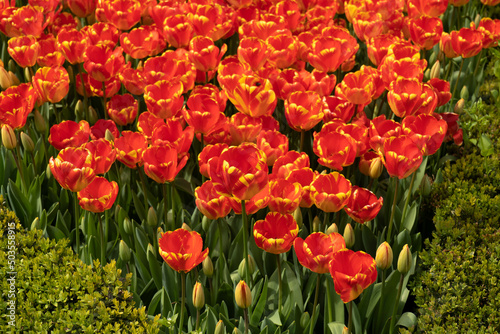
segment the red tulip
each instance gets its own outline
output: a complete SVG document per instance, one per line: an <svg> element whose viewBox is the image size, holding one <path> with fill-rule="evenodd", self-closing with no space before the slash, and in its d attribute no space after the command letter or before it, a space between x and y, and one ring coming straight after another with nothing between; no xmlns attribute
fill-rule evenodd
<svg viewBox="0 0 500 334"><path fill-rule="evenodd" d="M279 69L287 68L293 65L297 60L297 55L299 48L299 44L295 36L289 33L282 33L274 35L269 37L266 41L269 47L269 62L275 66Z"/></svg>
<svg viewBox="0 0 500 334"><path fill-rule="evenodd" d="M275 162L272 169L272 174L279 178L287 178L293 170L310 167L309 157L305 152L300 153L296 151L288 151L286 154L278 158Z"/></svg>
<svg viewBox="0 0 500 334"><path fill-rule="evenodd" d="M374 151L368 151L361 156L358 167L361 173L374 179L379 177L383 171L383 167L382 160L379 154Z"/></svg>
<svg viewBox="0 0 500 334"><path fill-rule="evenodd" d="M323 121L326 123L335 120L340 120L344 122L349 122L354 115L355 109L355 105L343 98L336 96L323 96L324 110L324 114Z"/></svg>
<svg viewBox="0 0 500 334"><path fill-rule="evenodd" d="M248 115L241 112L238 112L230 118L228 126L232 141L231 144L234 145L238 145L245 142L255 142L258 135L262 129L262 119L259 117L252 117Z"/></svg>
<svg viewBox="0 0 500 334"><path fill-rule="evenodd" d="M166 146L149 146L143 153L142 158L146 175L158 183L162 184L168 182L173 182L173 181L179 172L185 165L190 155L186 155L180 160L178 160L178 154L177 149Z"/></svg>
<svg viewBox="0 0 500 334"><path fill-rule="evenodd" d="M377 198L376 195L367 189L357 186L353 186L351 195L344 209L347 214L355 221L361 224L373 220L379 212L383 204L383 197Z"/></svg>
<svg viewBox="0 0 500 334"><path fill-rule="evenodd" d="M33 78L33 85L38 94L38 99L42 104L47 101L53 103L59 102L68 94L70 81L69 76L65 68L61 66L54 67L41 67L36 73Z"/></svg>
<svg viewBox="0 0 500 334"><path fill-rule="evenodd" d="M165 119L174 117L180 112L184 102L183 91L183 84L178 81L169 81L163 80L155 83L155 84L146 86L144 92L144 97L148 110L155 115L161 118Z"/></svg>
<svg viewBox="0 0 500 334"><path fill-rule="evenodd" d="M138 131L144 135L148 140L150 142L154 131L158 127L165 124L165 121L161 118L157 117L157 116L150 112L146 111L141 113L138 118L137 127Z"/></svg>
<svg viewBox="0 0 500 334"><path fill-rule="evenodd" d="M242 76L235 85L231 87L226 84L226 92L230 101L233 103L237 110L251 117L258 117L266 115L270 115L274 112L277 102L276 96L273 90L271 82L269 80L253 76Z"/></svg>
<svg viewBox="0 0 500 334"><path fill-rule="evenodd" d="M40 46L40 51L38 56L37 61L38 66L43 67L55 67L62 66L65 61L65 57L59 49L58 50L57 42L54 36L50 34L44 36L37 41Z"/></svg>
<svg viewBox="0 0 500 334"><path fill-rule="evenodd" d="M70 120L53 125L50 129L50 134L48 140L51 145L58 150L61 150L67 147L78 147L89 141L90 129L89 125L87 121L83 120L78 123Z"/></svg>
<svg viewBox="0 0 500 334"><path fill-rule="evenodd" d="M86 187L82 190L78 192L78 198L80 206L85 210L92 212L97 213L103 212L110 209L114 203L118 194L118 184L114 181L109 182L105 178L101 177L95 177L93 181Z"/></svg>
<svg viewBox="0 0 500 334"><path fill-rule="evenodd" d="M189 149L193 140L194 134L194 128L190 126L184 128L180 120L172 119L168 119L165 124L159 123L153 131L151 141L153 145L166 146L170 147L175 148L180 159L188 154Z"/></svg>
<svg viewBox="0 0 500 334"><path fill-rule="evenodd" d="M411 19L409 21L409 27L412 41L423 50L429 50L440 41L443 30L443 24L440 18L436 17L422 16L422 17Z"/></svg>
<svg viewBox="0 0 500 334"><path fill-rule="evenodd" d="M57 36L61 30L62 28L71 29L77 29L80 21L76 18L69 12L58 12L53 19L53 20L52 24L47 27L48 32L57 38Z"/></svg>
<svg viewBox="0 0 500 334"><path fill-rule="evenodd" d="M91 1L87 0L67 0L67 4L72 13L76 16L80 18L84 18L90 16L95 11L96 7L96 1L92 0Z"/></svg>
<svg viewBox="0 0 500 334"><path fill-rule="evenodd" d="M96 45L91 45L86 48L84 55L84 65L83 65L89 76L100 82L107 81L116 76L125 64L122 48L120 47L114 49L110 46L105 44L100 44Z"/></svg>
<svg viewBox="0 0 500 334"><path fill-rule="evenodd" d="M209 166L208 173L215 185L218 192L225 195L234 197L240 200L248 200L261 191L268 184L268 169L265 154L257 148L256 144L244 143L239 146L224 149L218 159L213 159L209 161Z"/></svg>
<svg viewBox="0 0 500 334"><path fill-rule="evenodd" d="M383 163L391 177L397 177L400 179L406 178L418 169L423 159L423 155L421 150L415 142L408 136L404 135L397 137L389 137L384 143L383 148L384 156Z"/></svg>
<svg viewBox="0 0 500 334"><path fill-rule="evenodd" d="M333 37L319 37L315 39L314 38L308 58L309 63L316 69L322 72L335 72L345 60L349 58L349 57L346 58L342 51L344 48L343 46L346 42Z"/></svg>
<svg viewBox="0 0 500 334"><path fill-rule="evenodd" d="M299 228L293 216L289 214L283 214L276 212L269 212L264 220L260 220L255 222L253 230L253 233L256 245L260 248L269 253L276 254L284 253L289 251L298 233Z"/></svg>
<svg viewBox="0 0 500 334"><path fill-rule="evenodd" d="M199 264L207 257L209 250L208 248L202 251L203 241L199 233L194 231L189 231L180 228L174 231L168 231L162 234L162 235L158 242L160 255L170 267L178 272L182 272L186 273L190 271Z"/></svg>
<svg viewBox="0 0 500 334"><path fill-rule="evenodd" d="M372 149L376 151L380 151L383 147L384 142L388 137L398 136L403 133L402 129L401 124L393 120L386 119L385 114L377 117L370 121L369 136L369 144Z"/></svg>
<svg viewBox="0 0 500 334"><path fill-rule="evenodd" d="M320 132L315 134L313 144L313 151L318 157L318 163L322 165L338 171L342 171L343 167L353 164L356 157L357 150L356 143L351 136L339 132L329 131L329 127L324 127Z"/></svg>
<svg viewBox="0 0 500 334"><path fill-rule="evenodd" d="M266 155L267 159L267 165L272 166L278 157L285 155L288 151L288 143L289 145L288 137L278 131L274 130L264 130L259 133L256 140L257 145L259 149L263 151Z"/></svg>
<svg viewBox="0 0 500 334"><path fill-rule="evenodd" d="M40 46L37 40L34 36L22 36L18 37L14 37L8 40L8 52L10 56L14 59L19 66L24 68L34 66L39 55L40 51Z"/></svg>
<svg viewBox="0 0 500 334"><path fill-rule="evenodd" d="M52 174L61 186L62 187L73 192L79 192L89 185L94 179L96 175L94 170L95 166L95 162L93 156L90 151L82 147L69 147L60 151L56 158L51 157L49 161L49 166Z"/></svg>
<svg viewBox="0 0 500 334"><path fill-rule="evenodd" d="M230 213L231 209L229 198L223 195L218 194L215 190L212 181L206 181L199 187L195 188L195 195L196 199L195 202L198 209L201 213L209 219L215 220L216 219L225 217Z"/></svg>
<svg viewBox="0 0 500 334"><path fill-rule="evenodd" d="M116 152L111 142L103 138L101 138L85 143L84 147L90 151L94 157L95 163L95 173L99 175L107 173L116 159Z"/></svg>
<svg viewBox="0 0 500 334"><path fill-rule="evenodd" d="M437 118L441 116L425 115L421 114L416 117L412 116L406 117L402 122L403 128L409 129L414 135L418 141L423 143L423 152L424 156L432 155L437 152L443 141L448 129L448 126L445 120Z"/></svg>
<svg viewBox="0 0 500 334"><path fill-rule="evenodd" d="M313 199L311 197L311 185L314 180L317 176L319 172L313 171L311 168L305 167L304 168L292 170L289 174L287 180L294 183L297 182L302 186L302 194L301 199L299 205L301 207L307 208L311 207L314 203Z"/></svg>
<svg viewBox="0 0 500 334"><path fill-rule="evenodd" d="M459 56L457 52L455 52L451 42L451 35L445 32L443 32L439 43L440 49L445 55L448 58L454 58L458 56Z"/></svg>
<svg viewBox="0 0 500 334"><path fill-rule="evenodd" d="M200 133L205 135L211 132L218 124L220 118L225 117L221 112L219 104L214 98L209 95L199 93L195 94L191 93L187 101L187 108L182 108L182 113L186 122L193 128L195 133Z"/></svg>
<svg viewBox="0 0 500 334"><path fill-rule="evenodd" d="M224 143L230 145L233 141L230 131L230 127L228 118L224 116L223 118L222 115L216 126L208 135L204 136L204 140L205 144L212 144L212 145L220 143ZM198 139L201 139L201 136L198 133L197 137L200 136Z"/></svg>
<svg viewBox="0 0 500 334"><path fill-rule="evenodd" d="M498 46L498 41L500 38L500 19L492 19L487 17L483 17L480 21L477 30L483 32L483 41L482 39L483 49L486 48L494 47Z"/></svg>
<svg viewBox="0 0 500 334"><path fill-rule="evenodd" d="M109 120L99 119L90 129L90 136L92 140L100 139L101 138L105 138L106 132L108 129L114 138L118 138L120 134L116 125L113 120Z"/></svg>
<svg viewBox="0 0 500 334"><path fill-rule="evenodd" d="M229 147L228 146L228 145L224 143L213 144L206 145L198 156L198 161L200 172L202 175L208 178L209 177L208 172L208 168L209 160L214 157L219 157L223 150Z"/></svg>
<svg viewBox="0 0 500 334"><path fill-rule="evenodd" d="M351 183L342 175L337 172L333 172L329 174L319 174L311 184L311 196L313 199L316 206L321 210L325 212L338 212L345 206L351 194Z"/></svg>
<svg viewBox="0 0 500 334"><path fill-rule="evenodd" d="M459 55L463 58L469 58L479 54L483 47L482 38L483 40L483 34L478 30L470 28L463 28L458 31L451 31L450 36L453 51Z"/></svg>
<svg viewBox="0 0 500 334"><path fill-rule="evenodd" d="M134 95L142 95L146 86L146 81L143 76L143 69L124 68L118 75L120 80L127 90L129 92ZM149 59L155 59L154 57Z"/></svg>
<svg viewBox="0 0 500 334"><path fill-rule="evenodd" d="M240 62L247 65L254 71L259 70L265 63L269 57L270 51L266 42L263 40L256 37L245 37L240 40L237 51L238 58Z"/></svg>
<svg viewBox="0 0 500 334"><path fill-rule="evenodd" d="M307 131L311 129L321 121L324 115L323 110L323 104L320 96L315 92L310 91L302 92L298 91L291 94L285 102L285 116L290 127L296 131Z"/></svg>
<svg viewBox="0 0 500 334"><path fill-rule="evenodd" d="M367 49L367 54L369 59L375 66L379 66L383 59L387 54L390 47L396 42L402 39L396 35L392 34L384 34L382 35L376 36L366 41Z"/></svg>
<svg viewBox="0 0 500 334"><path fill-rule="evenodd" d="M44 29L48 26L51 21L50 19L54 16L54 12L49 11L44 15L44 7L29 4L16 9L12 13L8 13L10 17L9 22L6 26L4 32L8 37L29 36L37 38L42 35Z"/></svg>
<svg viewBox="0 0 500 334"><path fill-rule="evenodd" d="M182 48L188 46L191 39L193 35L193 29L192 25L184 14L178 14L167 17L163 23L163 34L166 40L169 44L175 48Z"/></svg>
<svg viewBox="0 0 500 334"><path fill-rule="evenodd" d="M270 211L274 212L278 212L282 214L291 214L298 208L301 201L302 193L302 187L300 183L296 182L292 182L285 179L278 178L269 182L270 194L270 200L268 204Z"/></svg>
<svg viewBox="0 0 500 334"><path fill-rule="evenodd" d="M377 275L376 262L370 255L361 251L355 252L346 248L333 253L332 259L330 263L330 273L334 282L335 290L340 296L343 302L347 303L357 298L363 291L365 289L376 281Z"/></svg>
<svg viewBox="0 0 500 334"><path fill-rule="evenodd" d="M211 38L203 36L196 36L190 41L189 52L189 58L194 64L197 69L203 72L208 72L217 69L218 66L223 56L227 50L227 45L224 43L220 49L216 46Z"/></svg>
<svg viewBox="0 0 500 334"><path fill-rule="evenodd" d="M294 247L297 258L301 265L316 273L321 274L329 272L329 264L335 252L346 248L344 238L338 233L325 234L321 232L317 232L309 235L305 240L299 237L296 238L294 242Z"/></svg>
<svg viewBox="0 0 500 334"><path fill-rule="evenodd" d="M450 82L448 81L436 78L430 79L427 83L431 86L435 93L437 98L437 107L444 105L450 101L451 97L450 86Z"/></svg>
<svg viewBox="0 0 500 334"><path fill-rule="evenodd" d="M255 213L262 209L266 208L270 200L269 188L269 184L266 184L259 192L250 199L245 201L245 209L247 216ZM231 207L236 215L242 215L242 209L241 200L234 197L229 198Z"/></svg>
<svg viewBox="0 0 500 334"><path fill-rule="evenodd" d="M107 20L114 25L120 30L125 31L130 29L140 21L141 17L142 9L142 3L138 0L115 0L113 1L104 1L100 2Z"/></svg>
<svg viewBox="0 0 500 334"><path fill-rule="evenodd" d="M424 89L423 84L417 79L398 78L393 82L387 95L387 99L390 107L396 116L403 118L403 117L416 114L419 109L427 99L434 97L429 95Z"/></svg>
<svg viewBox="0 0 500 334"><path fill-rule="evenodd" d="M335 95L354 104L362 105L366 105L370 103L375 93L375 87L372 76L362 72L363 71L358 71L349 73L345 76L342 82L336 87L335 91Z"/></svg>
<svg viewBox="0 0 500 334"><path fill-rule="evenodd" d="M143 164L142 158L143 152L148 146L148 144L145 136L141 133L129 131L123 131L121 137L115 139L114 143L117 155L117 159L123 163L128 167L134 169L139 165Z"/></svg>
<svg viewBox="0 0 500 334"><path fill-rule="evenodd" d="M352 19L352 22L354 30L359 39L363 42L384 33L384 20L381 13L370 10L366 11L357 11Z"/></svg>
<svg viewBox="0 0 500 334"><path fill-rule="evenodd" d="M442 119L446 121L448 125L448 130L446 134L446 136L444 140L446 142L453 140L456 145L460 146L463 142L463 130L459 128L458 122L459 116L458 114L454 113L441 113L443 114L438 114L440 115Z"/></svg>
<svg viewBox="0 0 500 334"><path fill-rule="evenodd" d="M12 86L8 88L0 93L0 124L8 124L14 129L21 128L25 125L29 114L33 110L37 97L37 93L31 84L24 83L17 86Z"/></svg>
<svg viewBox="0 0 500 334"><path fill-rule="evenodd" d="M165 43L158 28L151 26L141 26L132 30L128 33L125 32L120 35L120 44L123 48L124 52L134 59L142 59L147 57L156 55L165 49Z"/></svg>
<svg viewBox="0 0 500 334"><path fill-rule="evenodd" d="M133 123L135 120L138 112L139 104L137 100L130 94L126 94L122 95L113 95L106 105L107 107L106 109L108 114L115 123L122 126Z"/></svg>

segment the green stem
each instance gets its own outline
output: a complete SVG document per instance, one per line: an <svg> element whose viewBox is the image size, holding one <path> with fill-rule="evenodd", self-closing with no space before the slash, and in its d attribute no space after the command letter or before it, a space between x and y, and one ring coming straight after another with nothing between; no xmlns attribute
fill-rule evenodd
<svg viewBox="0 0 500 334"><path fill-rule="evenodd" d="M77 193L73 193L74 203L74 217L75 221L76 239L76 253L78 257L79 258L80 258L79 249L80 249L79 220L79 202L77 197Z"/></svg>
<svg viewBox="0 0 500 334"><path fill-rule="evenodd" d="M397 311L398 309L400 297L401 295L403 282L404 276L405 275L401 274L399 283L397 296L394 307L393 312L391 319L390 328L390 334L392 334L394 333L394 329Z"/></svg>
<svg viewBox="0 0 500 334"><path fill-rule="evenodd" d="M411 197L412 189L413 188L416 176L416 170L412 175L412 177L408 192L408 194L405 201L404 207L400 224L400 230L401 232L405 219L407 210L408 204L409 206L409 201Z"/></svg>
<svg viewBox="0 0 500 334"><path fill-rule="evenodd" d="M20 156L19 137L18 139L18 143L16 146L16 151L12 151L13 156L21 179L21 183L23 188L23 192L26 196L28 194L26 181L24 175L22 167L20 163Z"/></svg>
<svg viewBox="0 0 500 334"><path fill-rule="evenodd" d="M105 119L108 119L107 110L106 102L107 98L106 93L106 87L105 82L102 83L103 95L102 101L103 105L104 115Z"/></svg>
<svg viewBox="0 0 500 334"><path fill-rule="evenodd" d="M84 81L83 76L84 72L83 63L79 63L78 69L79 69L80 78L82 86L84 100L83 101L84 106L84 110L87 116L88 108L88 99Z"/></svg>
<svg viewBox="0 0 500 334"><path fill-rule="evenodd" d="M185 306L185 301L186 277L186 273L182 272L181 273L181 310L179 326L179 333L182 333L183 331L184 310Z"/></svg>
<svg viewBox="0 0 500 334"><path fill-rule="evenodd" d="M218 218L218 222L219 232L219 258L221 258L223 254L223 250L222 235L223 232L222 227L223 223L222 218Z"/></svg>
<svg viewBox="0 0 500 334"><path fill-rule="evenodd" d="M248 308L245 308L244 311L245 330L244 334L248 334L249 330L249 323Z"/></svg>
<svg viewBox="0 0 500 334"><path fill-rule="evenodd" d="M282 276L281 266L280 255L278 254L276 254L277 263L278 275L279 294L278 303L278 312L281 313L282 305L282 283L281 274Z"/></svg>
<svg viewBox="0 0 500 334"><path fill-rule="evenodd" d="M142 189L144 197L144 207L145 211L147 211L149 207L148 202L148 196L146 180L144 176L144 173L140 166L137 169L139 174L140 182L141 180Z"/></svg>
<svg viewBox="0 0 500 334"><path fill-rule="evenodd" d="M473 76L471 77L476 78L476 74L479 67L481 61L481 57L484 50L485 49L481 49L481 50L478 57L477 56L477 61L473 74Z"/></svg>
<svg viewBox="0 0 500 334"><path fill-rule="evenodd" d="M303 152L304 150L305 133L305 130L302 129L301 131L300 138L300 148L299 152Z"/></svg>
<svg viewBox="0 0 500 334"><path fill-rule="evenodd" d="M312 334L313 332L315 322L314 324L314 322L316 310L317 302L318 304L319 290L321 274L317 274L317 280L314 299L312 315L310 323L310 327L309 334Z"/></svg>
<svg viewBox="0 0 500 334"><path fill-rule="evenodd" d="M459 73L457 77L456 83L452 94L452 99L450 105L451 108L453 108L453 100L455 97L456 90L458 86L462 70L464 62L464 58L462 58L461 64L460 66Z"/></svg>
<svg viewBox="0 0 500 334"><path fill-rule="evenodd" d="M244 250L243 248L245 263L245 281L250 283L250 279L248 253L248 224L247 217L246 213L245 200L241 201L242 210L243 232L243 244Z"/></svg>
<svg viewBox="0 0 500 334"><path fill-rule="evenodd" d="M386 241L390 243L392 238L392 231L393 221L395 210L397 199L398 190L399 184L399 180L396 176L395 181L395 189L393 203L391 214L390 218L389 223L388 231Z"/></svg>
<svg viewBox="0 0 500 334"><path fill-rule="evenodd" d="M106 261L106 245L104 235L104 229L101 216L99 213L97 213L99 225L100 239L101 256L100 260L101 262L101 266L104 266Z"/></svg>
<svg viewBox="0 0 500 334"><path fill-rule="evenodd" d="M172 212L172 221L173 231L176 227L176 212L175 207L174 196L175 188L173 183L171 182L169 182L170 192L170 196Z"/></svg>
<svg viewBox="0 0 500 334"><path fill-rule="evenodd" d="M352 309L352 305L353 301L350 301L349 304L348 324L348 334L350 334L352 331L352 313L353 313Z"/></svg>
<svg viewBox="0 0 500 334"><path fill-rule="evenodd" d="M163 193L164 209L164 228L167 229L168 220L167 222L167 220L169 208L169 203L167 195L167 183L164 183L162 186Z"/></svg>
<svg viewBox="0 0 500 334"><path fill-rule="evenodd" d="M196 324L195 328L197 332L199 329L199 324L200 314L200 310L198 309L197 308Z"/></svg>

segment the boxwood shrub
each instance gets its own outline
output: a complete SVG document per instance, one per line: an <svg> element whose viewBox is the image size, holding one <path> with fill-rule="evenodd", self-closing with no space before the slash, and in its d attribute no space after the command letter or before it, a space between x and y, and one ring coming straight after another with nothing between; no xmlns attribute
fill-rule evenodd
<svg viewBox="0 0 500 334"><path fill-rule="evenodd" d="M0 301L0 332L7 333L159 333L158 317L149 319L144 308L135 308L131 293L127 289L131 282L131 275L122 275L113 262L103 267L96 262L93 266L89 266L80 261L69 247L66 240L55 241L43 237L40 230L26 231L12 212L7 210L0 196L0 286L2 297Z"/></svg>

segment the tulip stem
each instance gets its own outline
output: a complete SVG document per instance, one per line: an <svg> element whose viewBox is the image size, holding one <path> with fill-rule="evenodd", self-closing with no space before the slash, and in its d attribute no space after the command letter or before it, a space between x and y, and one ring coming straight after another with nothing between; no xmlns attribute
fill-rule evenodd
<svg viewBox="0 0 500 334"><path fill-rule="evenodd" d="M199 329L199 325L200 313L200 309L197 309L196 324L195 328L197 332Z"/></svg>
<svg viewBox="0 0 500 334"><path fill-rule="evenodd" d="M77 197L77 193L73 193L74 203L75 226L76 234L76 253L79 259L80 256L79 251L80 246L79 219L79 202Z"/></svg>
<svg viewBox="0 0 500 334"><path fill-rule="evenodd" d="M20 160L20 148L18 143L16 146L16 151L12 151L12 154L14 158L21 180L21 183L23 188L23 192L26 196L28 194L27 189L26 181L24 175L22 167L19 160Z"/></svg>
<svg viewBox="0 0 500 334"><path fill-rule="evenodd" d="M456 90L458 86L462 70L464 62L464 58L462 58L461 64L460 66L459 73L456 80L455 86L453 91L451 100L450 107L453 107L453 100L455 97Z"/></svg>
<svg viewBox="0 0 500 334"><path fill-rule="evenodd" d="M248 309L249 308L245 308L244 311L245 330L244 334L248 334L249 330Z"/></svg>
<svg viewBox="0 0 500 334"><path fill-rule="evenodd" d="M144 197L144 207L145 211L148 210L148 194L147 190L146 181L144 177L142 169L139 166L138 168L138 172L142 187L142 189Z"/></svg>
<svg viewBox="0 0 500 334"><path fill-rule="evenodd" d="M105 82L102 83L103 95L102 102L103 104L104 116L107 121L108 118L107 112L106 99L107 99L106 92L106 87Z"/></svg>
<svg viewBox="0 0 500 334"><path fill-rule="evenodd" d="M394 329L397 311L398 309L400 297L401 295L403 282L404 276L402 273L400 276L400 281L399 283L397 296L394 307L393 312L391 319L390 328L390 334L392 334L394 333Z"/></svg>
<svg viewBox="0 0 500 334"><path fill-rule="evenodd" d="M222 235L223 231L222 229L223 223L222 218L218 218L217 221L218 221L219 233L219 249L220 247L219 254L219 258L221 258L223 254L223 250Z"/></svg>
<svg viewBox="0 0 500 334"><path fill-rule="evenodd" d="M348 313L348 334L350 334L352 331L352 312L353 314L352 305L353 301L351 301L349 302Z"/></svg>
<svg viewBox="0 0 500 334"><path fill-rule="evenodd" d="M407 197L406 198L402 215L401 219L400 226L399 230L401 231L402 230L406 215L408 204L409 206L409 202L414 184L416 176L416 170L412 175L411 183L410 184Z"/></svg>
<svg viewBox="0 0 500 334"><path fill-rule="evenodd" d="M476 65L474 70L473 75L473 76L471 77L476 78L476 74L479 67L479 65L481 61L481 57L484 49L481 49L481 50L478 57Z"/></svg>
<svg viewBox="0 0 500 334"><path fill-rule="evenodd" d="M86 88L83 77L84 72L83 63L79 63L79 66L77 67L79 70L80 78L82 86L83 95L84 99L83 103L84 107L84 112L85 110L86 115L88 115L88 101ZM75 86L76 88L76 83Z"/></svg>
<svg viewBox="0 0 500 334"><path fill-rule="evenodd" d="M184 310L185 306L185 297L186 291L185 293L186 287L186 274L185 272L181 272L181 309L179 325L179 333L182 333L183 331Z"/></svg>
<svg viewBox="0 0 500 334"><path fill-rule="evenodd" d="M298 151L302 153L304 150L305 133L305 130L302 129L301 131L300 138L300 151Z"/></svg>
<svg viewBox="0 0 500 334"><path fill-rule="evenodd" d="M282 305L282 281L281 277L282 273L281 268L280 254L276 254L277 263L278 277L278 285L279 289L278 300L278 313L281 313Z"/></svg>
<svg viewBox="0 0 500 334"><path fill-rule="evenodd" d="M105 266L104 265L106 261L106 247L104 235L104 229L101 216L99 213L97 213L99 225L100 238L101 256L100 258L101 262L101 266Z"/></svg>
<svg viewBox="0 0 500 334"><path fill-rule="evenodd" d="M391 214L390 218L389 223L388 231L386 241L390 243L392 238L392 231L393 221L395 210L397 199L398 190L399 184L399 180L396 176L395 181L395 187L393 203Z"/></svg>
<svg viewBox="0 0 500 334"><path fill-rule="evenodd" d="M310 324L309 334L311 334L313 333L315 316L317 303L318 303L319 291L320 281L321 275L319 274L317 274L317 280L314 299L312 315L311 319Z"/></svg>
<svg viewBox="0 0 500 334"><path fill-rule="evenodd" d="M245 280L246 282L250 282L249 262L248 257L248 235L247 237L248 229L248 224L247 217L246 213L245 200L242 200L241 203L242 210L243 230L243 240L245 265Z"/></svg>
<svg viewBox="0 0 500 334"><path fill-rule="evenodd" d="M167 185L165 182L162 186L163 193L164 207L164 224L166 230L167 228L167 219L169 208L169 202L167 199Z"/></svg>

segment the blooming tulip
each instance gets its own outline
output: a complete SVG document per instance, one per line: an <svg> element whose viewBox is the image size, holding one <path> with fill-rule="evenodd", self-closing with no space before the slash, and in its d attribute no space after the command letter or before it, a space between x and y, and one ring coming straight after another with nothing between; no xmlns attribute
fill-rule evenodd
<svg viewBox="0 0 500 334"><path fill-rule="evenodd" d="M284 253L289 251L298 233L298 226L292 215L288 214L283 214L276 212L269 212L266 216L264 220L255 221L253 232L256 245L260 248L269 253L278 254Z"/></svg>
<svg viewBox="0 0 500 334"><path fill-rule="evenodd" d="M199 233L192 231L190 232L184 229L178 229L174 231L168 231L162 234L158 242L160 255L170 267L178 272L182 272L186 273L190 271L199 264L207 257L209 249L207 248L202 251L203 241Z"/></svg>
<svg viewBox="0 0 500 334"><path fill-rule="evenodd" d="M309 235L305 240L299 237L295 239L293 244L297 258L300 264L305 267L316 273L321 274L329 272L329 264L334 253L346 247L345 244L344 238L338 233L325 234L321 232L317 232Z"/></svg>
<svg viewBox="0 0 500 334"><path fill-rule="evenodd" d="M137 167L137 164L142 165L142 159L143 151L147 148L148 144L145 136L141 133L129 131L123 131L122 136L116 139L114 143L117 154L117 159L123 163L128 167L134 169Z"/></svg>
<svg viewBox="0 0 500 334"><path fill-rule="evenodd" d="M78 147L85 143L89 140L90 130L89 125L87 121L83 120L78 123L68 120L52 126L50 130L50 134L48 139L49 143L53 146L58 150L61 150L67 147Z"/></svg>
<svg viewBox="0 0 500 334"><path fill-rule="evenodd" d="M117 196L118 192L118 184L114 181L109 182L105 178L101 177L95 177L93 181L86 187L82 190L78 192L78 198L80 206L85 210L96 213L103 212L111 208Z"/></svg>
<svg viewBox="0 0 500 334"><path fill-rule="evenodd" d="M384 156L383 163L391 177L397 177L401 179L405 178L410 175L418 169L423 159L423 155L421 150L413 140L409 136L403 135L398 137L389 137L384 143L383 148Z"/></svg>
<svg viewBox="0 0 500 334"><path fill-rule="evenodd" d="M337 172L333 172L325 175L323 174L318 175L315 180L311 184L311 196L313 199L316 206L321 210L325 212L338 212L345 206L351 194L351 183L342 175Z"/></svg>
<svg viewBox="0 0 500 334"><path fill-rule="evenodd" d="M223 218L227 216L231 210L230 203L228 197L218 194L214 189L212 181L206 181L199 187L195 188L196 205L199 211L209 219L216 220L214 219Z"/></svg>
<svg viewBox="0 0 500 334"><path fill-rule="evenodd" d="M152 146L143 151L143 157L142 155L145 173L156 182L161 184L173 181L179 172L185 165L190 155L185 155L182 159L178 160L178 154L176 149L166 146Z"/></svg>
<svg viewBox="0 0 500 334"><path fill-rule="evenodd" d="M82 190L95 179L95 161L91 152L83 147L67 147L59 152L58 156L54 159L52 156L49 161L49 166L51 171L55 178L62 187L73 192L78 192Z"/></svg>
<svg viewBox="0 0 500 334"><path fill-rule="evenodd" d="M357 186L353 186L351 195L349 199L344 208L345 212L355 221L361 224L373 220L380 210L383 204L383 197L377 198L376 195L367 189Z"/></svg>

